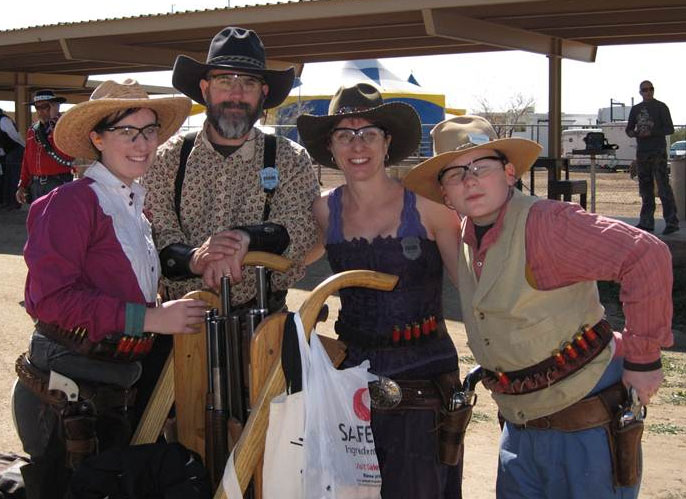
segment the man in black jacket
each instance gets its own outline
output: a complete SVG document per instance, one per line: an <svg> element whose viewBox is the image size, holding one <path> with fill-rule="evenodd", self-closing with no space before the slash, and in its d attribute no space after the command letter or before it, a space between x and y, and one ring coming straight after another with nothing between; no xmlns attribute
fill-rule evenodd
<svg viewBox="0 0 686 499"><path fill-rule="evenodd" d="M17 187L19 180L21 164L23 156L25 144L23 138L19 134L13 120L0 109L0 162L2 173L1 191L2 209L16 209L22 207L15 198Z"/></svg>
<svg viewBox="0 0 686 499"><path fill-rule="evenodd" d="M663 235L669 234L679 230L679 223L674 195L669 182L669 178L665 136L675 133L669 109L663 102L654 99L654 85L647 80L640 83L640 91L643 101L632 107L626 129L626 134L630 137L635 137L637 141L637 169L639 184L639 193L642 199L642 205L638 227L649 232L654 230L655 195L653 182L657 183L657 193L660 198L663 209L663 214L666 224Z"/></svg>

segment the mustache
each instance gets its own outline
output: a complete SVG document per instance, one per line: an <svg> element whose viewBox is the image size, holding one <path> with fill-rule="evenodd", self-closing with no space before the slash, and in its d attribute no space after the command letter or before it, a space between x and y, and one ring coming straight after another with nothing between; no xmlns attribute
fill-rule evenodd
<svg viewBox="0 0 686 499"><path fill-rule="evenodd" d="M218 110L230 110L237 109L245 111L251 111L251 107L250 104L243 102L221 102L212 106L212 107Z"/></svg>

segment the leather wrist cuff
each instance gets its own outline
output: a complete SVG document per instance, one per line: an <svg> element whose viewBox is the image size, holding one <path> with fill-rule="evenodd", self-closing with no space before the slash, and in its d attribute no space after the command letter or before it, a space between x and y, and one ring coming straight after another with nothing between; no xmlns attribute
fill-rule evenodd
<svg viewBox="0 0 686 499"><path fill-rule="evenodd" d="M286 228L280 225L268 222L263 224L233 227L234 230L240 230L248 234L250 238L249 251L262 251L277 254L282 254L286 249L291 241Z"/></svg>
<svg viewBox="0 0 686 499"><path fill-rule="evenodd" d="M191 278L196 276L190 271L190 261L196 248L180 243L173 243L162 249L159 254L162 274L167 278L173 280L181 280Z"/></svg>
<svg viewBox="0 0 686 499"><path fill-rule="evenodd" d="M660 358L655 361L650 363L635 363L624 360L623 365L624 369L640 372L652 371L662 368L662 363Z"/></svg>
<svg viewBox="0 0 686 499"><path fill-rule="evenodd" d="M145 316L147 309L146 305L133 303L126 303L125 312L125 326L124 335L131 336L139 337L143 336Z"/></svg>

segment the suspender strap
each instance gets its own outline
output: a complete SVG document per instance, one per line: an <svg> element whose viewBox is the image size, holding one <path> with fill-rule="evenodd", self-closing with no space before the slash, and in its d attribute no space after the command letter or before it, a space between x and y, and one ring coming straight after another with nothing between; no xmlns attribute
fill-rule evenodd
<svg viewBox="0 0 686 499"><path fill-rule="evenodd" d="M264 159L263 168L267 168L269 167L276 168L276 164L275 160L276 154L276 136L269 134L265 134L264 155ZM271 209L271 201L275 191L275 187L270 189L264 189L266 196L262 219L263 222L268 219Z"/></svg>
<svg viewBox="0 0 686 499"><path fill-rule="evenodd" d="M183 141L180 153L180 159L179 166L175 180L175 190L174 203L175 211L180 226L181 224L180 211L181 193L184 180L187 161L198 133L197 130L186 134Z"/></svg>
<svg viewBox="0 0 686 499"><path fill-rule="evenodd" d="M180 211L181 199L181 193L184 180L187 161L198 133L198 131L186 133L181 149L179 166L175 180L175 191L174 202L175 212L180 225L181 225ZM276 164L275 160L276 154L276 136L269 134L265 134L265 138L263 168L271 167L276 168ZM271 208L271 200L274 194L275 188L270 189L265 189L266 194L265 205L263 211L262 221L266 221L269 216Z"/></svg>

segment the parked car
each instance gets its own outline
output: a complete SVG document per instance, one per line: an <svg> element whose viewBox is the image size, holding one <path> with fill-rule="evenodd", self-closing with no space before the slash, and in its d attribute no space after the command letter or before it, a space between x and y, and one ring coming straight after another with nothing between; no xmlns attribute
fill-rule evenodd
<svg viewBox="0 0 686 499"><path fill-rule="evenodd" d="M678 141L671 144L669 151L669 159L683 159L686 155L686 140L681 140L683 141Z"/></svg>

